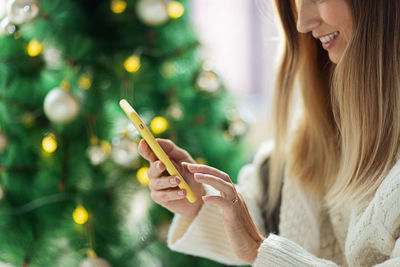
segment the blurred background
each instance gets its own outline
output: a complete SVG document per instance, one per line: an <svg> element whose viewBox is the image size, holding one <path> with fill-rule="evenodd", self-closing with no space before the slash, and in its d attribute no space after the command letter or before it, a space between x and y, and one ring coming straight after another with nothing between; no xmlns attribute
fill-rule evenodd
<svg viewBox="0 0 400 267"><path fill-rule="evenodd" d="M150 164L138 155L137 146L141 138L118 105L120 98L126 98L142 117L147 126L157 138L167 138L188 151L196 162L209 165L224 171L236 182L238 173L243 165L250 162L259 144L269 137L269 115L276 63L278 41L271 1L267 0L200 0L0 0L0 266L78 266L82 267L133 266L167 267L194 266L220 267L225 265L205 259L173 252L167 247L168 231L173 214L152 201L149 195L147 170Z"/></svg>
<svg viewBox="0 0 400 267"><path fill-rule="evenodd" d="M202 44L202 50L204 58L210 61L216 68L226 84L228 90L239 97L238 104L243 114L248 120L250 124L249 130L244 139L252 148L256 148L262 141L271 136L269 124L271 104L275 75L278 66L277 61L279 38L273 6L273 0L221 0L217 1L207 0L193 0L192 5L192 22Z"/></svg>

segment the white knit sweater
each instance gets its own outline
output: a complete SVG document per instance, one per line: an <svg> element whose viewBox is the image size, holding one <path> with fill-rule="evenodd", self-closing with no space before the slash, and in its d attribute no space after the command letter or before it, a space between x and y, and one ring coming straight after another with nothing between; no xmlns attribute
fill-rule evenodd
<svg viewBox="0 0 400 267"><path fill-rule="evenodd" d="M284 178L280 215L279 235L269 234L258 250L258 255L255 261L254 266L346 266L400 266L400 160L392 169L371 199L363 204L350 203L337 214L329 214L321 209L320 204L310 200L304 192L290 179ZM245 264L236 257L231 248L223 226L221 211L217 206L204 204L196 218L190 220L179 215L175 215L168 234L168 244L171 249L185 253L208 258L223 263L233 265L241 265ZM254 221L262 233L264 228L261 216L261 186L257 171L260 166L271 150L271 143L264 143L256 155L253 163L245 166L240 170L237 188L244 198ZM206 187L207 194L220 194L210 187Z"/></svg>

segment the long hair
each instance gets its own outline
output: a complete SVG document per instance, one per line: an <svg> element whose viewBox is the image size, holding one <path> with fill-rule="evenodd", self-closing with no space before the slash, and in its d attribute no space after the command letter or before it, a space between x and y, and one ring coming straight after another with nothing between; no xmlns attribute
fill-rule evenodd
<svg viewBox="0 0 400 267"><path fill-rule="evenodd" d="M310 195L323 201L331 209L337 208L349 201L360 201L371 195L378 187L399 156L400 126L400 0L347 0L353 20L352 34L342 57L337 65L330 62L327 52L322 49L320 42L312 37L311 33L305 34L299 33L296 28L297 8L294 0L275 0L285 38L284 48L275 86L274 101L274 130L275 148L271 156L270 175L267 210L272 211L277 203L283 175L287 165L287 175L296 180ZM293 99L295 83L301 92L303 110L295 131L290 132L289 125L293 108Z"/></svg>

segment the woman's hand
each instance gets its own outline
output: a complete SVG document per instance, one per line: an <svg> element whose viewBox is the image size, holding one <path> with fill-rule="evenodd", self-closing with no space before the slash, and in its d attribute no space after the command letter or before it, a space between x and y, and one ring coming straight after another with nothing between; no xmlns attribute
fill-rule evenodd
<svg viewBox="0 0 400 267"><path fill-rule="evenodd" d="M178 185L180 181L178 177L169 175L164 165L156 156L152 151L145 140L143 138L139 144L139 154L144 158L150 162L150 166L148 170L148 176L150 180L149 187L151 191L151 196L154 201L174 213L178 213L185 217L192 218L196 216L203 203L201 198L205 193L202 184L195 181L192 173L182 166L181 162L195 163L195 162L188 152L178 147L171 141L167 139L157 139L157 141L168 156L178 171L184 178L186 182L192 190L197 199L196 203L190 203L186 198L186 191L179 188Z"/></svg>
<svg viewBox="0 0 400 267"><path fill-rule="evenodd" d="M229 176L225 173L217 169L205 165L195 164L183 164L187 166L189 171L194 174L195 180L200 183L204 183L209 185L220 191L220 196L203 196L202 198L205 203L217 205L222 208L223 221L225 228L227 234L234 252L238 258L250 264L253 264L257 256L258 249L265 238L261 234L255 225L249 213L246 205L242 197L237 191Z"/></svg>

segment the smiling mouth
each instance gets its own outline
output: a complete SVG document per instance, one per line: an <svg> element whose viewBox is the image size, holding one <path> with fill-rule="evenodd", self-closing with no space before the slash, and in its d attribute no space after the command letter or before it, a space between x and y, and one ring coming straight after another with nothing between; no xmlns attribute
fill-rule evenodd
<svg viewBox="0 0 400 267"><path fill-rule="evenodd" d="M337 31L333 33L319 38L319 39L321 42L324 49L327 49L331 47L336 39L340 33L341 32Z"/></svg>

